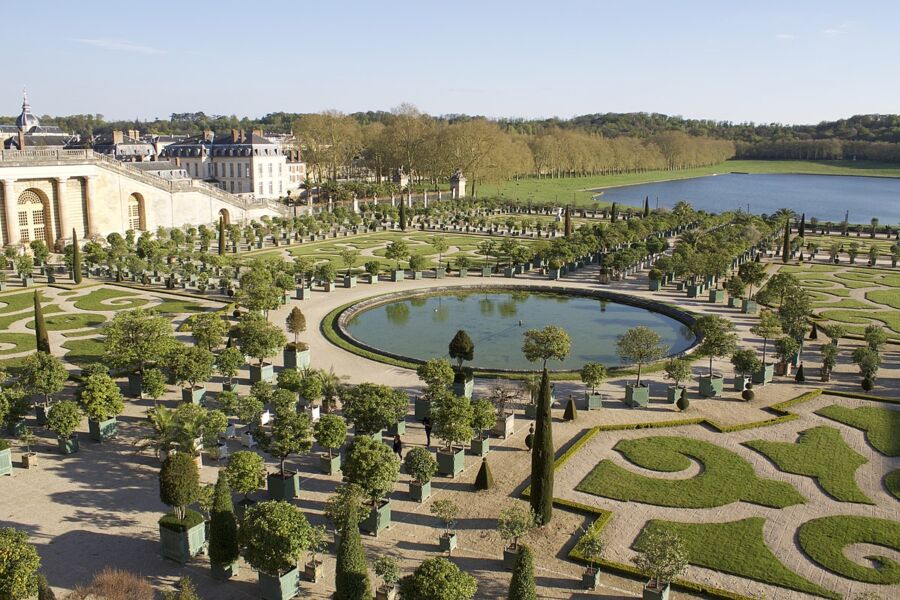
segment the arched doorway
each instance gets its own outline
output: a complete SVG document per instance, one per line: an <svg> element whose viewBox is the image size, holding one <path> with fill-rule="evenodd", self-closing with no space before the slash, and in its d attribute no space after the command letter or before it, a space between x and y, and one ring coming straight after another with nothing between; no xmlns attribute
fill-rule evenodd
<svg viewBox="0 0 900 600"><path fill-rule="evenodd" d="M223 222L226 227L231 224L230 223L230 215L227 209L224 208L219 210L219 215Z"/></svg>
<svg viewBox="0 0 900 600"><path fill-rule="evenodd" d="M137 193L133 193L128 197L127 208L127 228L136 231L146 231L146 226L144 204L144 200L141 194Z"/></svg>
<svg viewBox="0 0 900 600"><path fill-rule="evenodd" d="M21 193L17 202L17 221L21 242L26 245L32 241L39 240L44 241L48 246L52 246L51 221L49 203L45 195L39 190L31 188Z"/></svg>

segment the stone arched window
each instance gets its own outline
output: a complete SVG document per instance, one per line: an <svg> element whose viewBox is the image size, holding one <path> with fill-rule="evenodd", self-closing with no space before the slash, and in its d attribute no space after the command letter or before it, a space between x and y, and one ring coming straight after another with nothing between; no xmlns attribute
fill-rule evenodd
<svg viewBox="0 0 900 600"><path fill-rule="evenodd" d="M43 193L35 189L28 189L20 194L17 203L17 221L21 243L27 244L35 240L40 240L52 246L51 231L51 221L49 207L49 203Z"/></svg>
<svg viewBox="0 0 900 600"><path fill-rule="evenodd" d="M133 193L128 197L127 208L127 228L136 231L146 231L146 226L144 204L144 199L139 193Z"/></svg>

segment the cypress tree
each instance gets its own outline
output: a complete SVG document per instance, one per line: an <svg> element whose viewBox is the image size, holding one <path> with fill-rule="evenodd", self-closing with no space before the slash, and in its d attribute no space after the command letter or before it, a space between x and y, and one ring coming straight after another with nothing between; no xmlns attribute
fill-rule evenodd
<svg viewBox="0 0 900 600"><path fill-rule="evenodd" d="M802 213L798 232L800 236L801 237L805 237L805 213Z"/></svg>
<svg viewBox="0 0 900 600"><path fill-rule="evenodd" d="M565 410L563 418L567 421L575 421L577 418L577 409L574 397L570 397Z"/></svg>
<svg viewBox="0 0 900 600"><path fill-rule="evenodd" d="M649 201L649 196L645 196L645 201L643 215L645 218L649 216L650 212Z"/></svg>
<svg viewBox="0 0 900 600"><path fill-rule="evenodd" d="M610 211L610 218L611 222L615 222L617 221L618 211L616 202L613 202Z"/></svg>
<svg viewBox="0 0 900 600"><path fill-rule="evenodd" d="M73 256L72 277L75 284L79 284L82 282L81 255L81 251L79 246L76 232L73 227Z"/></svg>
<svg viewBox="0 0 900 600"><path fill-rule="evenodd" d="M225 255L226 251L226 233L225 228L224 217L220 216L218 232L218 254L221 256Z"/></svg>
<svg viewBox="0 0 900 600"><path fill-rule="evenodd" d="M239 555L237 521L234 513L230 488L225 475L221 469L214 490L214 495L210 521L209 540L209 557L212 564L223 566L230 565L236 561Z"/></svg>
<svg viewBox="0 0 900 600"><path fill-rule="evenodd" d="M536 590L534 578L533 551L526 545L520 543L510 584L508 600L537 600Z"/></svg>
<svg viewBox="0 0 900 600"><path fill-rule="evenodd" d="M782 258L783 263L787 263L789 259L790 247L790 219L787 219L785 225L784 237L783 241Z"/></svg>
<svg viewBox="0 0 900 600"><path fill-rule="evenodd" d="M569 237L573 234L573 229L571 217L571 210L569 205L565 206L564 221L564 236Z"/></svg>
<svg viewBox="0 0 900 600"><path fill-rule="evenodd" d="M552 436L551 397L548 372L545 367L542 376L537 411L534 444L532 458L530 504L538 522L543 525L549 523L552 518L552 512L554 473L554 449Z"/></svg>
<svg viewBox="0 0 900 600"><path fill-rule="evenodd" d="M35 326L36 346L38 351L42 352L51 353L49 337L43 314L42 308L38 292L34 291L34 314Z"/></svg>
<svg viewBox="0 0 900 600"><path fill-rule="evenodd" d="M358 506L352 506L348 512L337 553L336 576L336 592L334 596L334 600L369 600L373 595L371 591L366 560L361 541L359 526Z"/></svg>
<svg viewBox="0 0 900 600"><path fill-rule="evenodd" d="M400 227L401 231L406 231L406 205L405 201L401 196L400 202L399 213Z"/></svg>
<svg viewBox="0 0 900 600"><path fill-rule="evenodd" d="M474 486L476 490L490 490L494 486L492 474L488 463L486 457L485 457L477 474Z"/></svg>

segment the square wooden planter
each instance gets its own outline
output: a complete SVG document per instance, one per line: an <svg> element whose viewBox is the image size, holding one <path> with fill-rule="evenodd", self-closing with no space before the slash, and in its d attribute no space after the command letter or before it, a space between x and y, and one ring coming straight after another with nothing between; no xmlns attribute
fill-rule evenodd
<svg viewBox="0 0 900 600"><path fill-rule="evenodd" d="M137 398L141 396L142 392L142 376L138 373L132 373L127 375L128 383L128 392L129 396Z"/></svg>
<svg viewBox="0 0 900 600"><path fill-rule="evenodd" d="M626 403L632 407L639 407L646 406L649 402L649 396L650 390L649 386L643 384L638 386L631 384L626 384L626 395L625 399Z"/></svg>
<svg viewBox="0 0 900 600"><path fill-rule="evenodd" d="M162 557L171 560L184 564L202 551L206 543L205 523L201 522L191 528L176 530L160 524L159 528Z"/></svg>
<svg viewBox="0 0 900 600"><path fill-rule="evenodd" d="M239 561L234 562L226 565L222 565L211 563L211 576L216 580L221 581L225 581L233 577L239 576Z"/></svg>
<svg viewBox="0 0 900 600"><path fill-rule="evenodd" d="M283 362L285 368L298 369L304 369L309 367L311 358L309 349L299 350L292 348L286 346L283 350Z"/></svg>
<svg viewBox="0 0 900 600"><path fill-rule="evenodd" d="M76 435L73 435L67 439L61 438L57 438L58 448L61 454L66 455L73 454L79 450L79 443Z"/></svg>
<svg viewBox="0 0 900 600"><path fill-rule="evenodd" d="M490 437L485 437L481 439L473 438L470 443L470 454L474 456L483 457L487 455L490 450Z"/></svg>
<svg viewBox="0 0 900 600"><path fill-rule="evenodd" d="M474 390L474 378L469 378L457 377L453 383L453 393L458 396L463 396L470 399Z"/></svg>
<svg viewBox="0 0 900 600"><path fill-rule="evenodd" d="M724 377L712 377L706 376L700 378L699 385L701 395L707 398L711 398L721 396L724 388Z"/></svg>
<svg viewBox="0 0 900 600"><path fill-rule="evenodd" d="M317 560L315 561L307 562L304 566L304 578L308 581L315 583L321 579L324 573L324 570L322 561Z"/></svg>
<svg viewBox="0 0 900 600"><path fill-rule="evenodd" d="M603 406L603 401L604 397L603 394L594 393L590 393L586 392L584 396L585 396L585 407L587 411L594 410L600 410Z"/></svg>
<svg viewBox="0 0 900 600"><path fill-rule="evenodd" d="M441 536L439 541L440 549L445 552L451 553L457 547L458 541L458 537L456 533L446 533Z"/></svg>
<svg viewBox="0 0 900 600"><path fill-rule="evenodd" d="M353 275L348 276L343 276L343 288L355 288L357 285L357 276Z"/></svg>
<svg viewBox="0 0 900 600"><path fill-rule="evenodd" d="M273 382L274 378L274 368L272 364L265 363L262 365L250 365L249 370L251 384L261 381Z"/></svg>
<svg viewBox="0 0 900 600"><path fill-rule="evenodd" d="M373 507L367 517L360 522L360 529L364 532L371 534L377 537L379 533L390 527L391 521L391 504L390 500L385 500L377 507Z"/></svg>
<svg viewBox="0 0 900 600"><path fill-rule="evenodd" d="M391 281L396 282L401 281L405 279L405 270L393 270L391 273Z"/></svg>
<svg viewBox="0 0 900 600"><path fill-rule="evenodd" d="M680 396L680 393L686 388L683 386L667 386L667 401L671 403L676 403Z"/></svg>
<svg viewBox="0 0 900 600"><path fill-rule="evenodd" d="M295 568L287 572L278 576L265 573L261 571L258 574L258 586L261 600L289 600L300 594L300 574L299 569Z"/></svg>
<svg viewBox="0 0 900 600"><path fill-rule="evenodd" d="M414 416L418 421L430 416L431 410L431 401L423 396L416 396L414 402Z"/></svg>
<svg viewBox="0 0 900 600"><path fill-rule="evenodd" d="M512 571L514 570L517 557L518 553L518 547L514 545L510 545L503 549L503 558L502 562L504 569Z"/></svg>
<svg viewBox="0 0 900 600"><path fill-rule="evenodd" d="M775 366L774 364L767 364L760 370L752 374L752 382L755 384L765 384L773 382Z"/></svg>
<svg viewBox="0 0 900 600"><path fill-rule="evenodd" d="M202 386L198 386L193 388L182 388L182 401L186 403L192 403L199 406L202 405L204 397L206 393L206 388Z"/></svg>
<svg viewBox="0 0 900 600"><path fill-rule="evenodd" d="M319 456L321 472L328 475L337 475L341 470L341 456L339 453L330 457L326 453Z"/></svg>
<svg viewBox="0 0 900 600"><path fill-rule="evenodd" d="M5 475L12 475L12 464L11 449L7 448L8 449L0 450L0 476Z"/></svg>
<svg viewBox="0 0 900 600"><path fill-rule="evenodd" d="M498 415L496 423L492 431L493 434L504 439L506 439L514 434L515 428L515 414L511 412L506 415Z"/></svg>
<svg viewBox="0 0 900 600"><path fill-rule="evenodd" d="M115 417L106 420L100 421L89 419L89 433L92 440L99 442L106 441L116 436L117 432L117 422Z"/></svg>
<svg viewBox="0 0 900 600"><path fill-rule="evenodd" d="M642 596L642 600L668 600L669 596L670 586L668 583L662 588L651 587L649 584L643 588Z"/></svg>
<svg viewBox="0 0 900 600"><path fill-rule="evenodd" d="M412 500L421 503L428 499L431 495L432 490L430 480L420 485L414 481L411 481L409 485L409 492Z"/></svg>
<svg viewBox="0 0 900 600"><path fill-rule="evenodd" d="M742 301L741 308L742 313L747 314L756 314L758 311L758 304L754 301L746 299Z"/></svg>
<svg viewBox="0 0 900 600"><path fill-rule="evenodd" d="M442 475L453 478L464 469L465 457L465 449L461 448L458 450L451 449L450 451L440 450L437 452L438 472Z"/></svg>
<svg viewBox="0 0 900 600"><path fill-rule="evenodd" d="M267 475L267 488L270 499L275 500L290 500L299 497L300 489L300 480L299 473L293 472L289 472L284 474L278 473Z"/></svg>
<svg viewBox="0 0 900 600"><path fill-rule="evenodd" d="M394 436L398 434L405 435L406 431L406 420L401 420L396 423L392 425L387 428L387 436L392 441Z"/></svg>
<svg viewBox="0 0 900 600"><path fill-rule="evenodd" d="M382 585L377 589L376 594L376 600L396 600L397 596L397 590L396 586L386 586Z"/></svg>
<svg viewBox="0 0 900 600"><path fill-rule="evenodd" d="M582 582L585 589L594 590L599 584L600 577L601 573L599 569L595 569L587 568L582 575Z"/></svg>

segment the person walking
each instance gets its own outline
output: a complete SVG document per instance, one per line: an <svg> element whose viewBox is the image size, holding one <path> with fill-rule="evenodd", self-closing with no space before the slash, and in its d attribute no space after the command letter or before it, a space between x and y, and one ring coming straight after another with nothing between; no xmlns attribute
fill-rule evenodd
<svg viewBox="0 0 900 600"><path fill-rule="evenodd" d="M426 447L430 449L431 438L432 426L430 418L426 416L423 420L424 427L426 436Z"/></svg>
<svg viewBox="0 0 900 600"><path fill-rule="evenodd" d="M393 450L396 455L402 460L403 459L402 452L402 448L403 444L399 433L394 435L393 446Z"/></svg>

